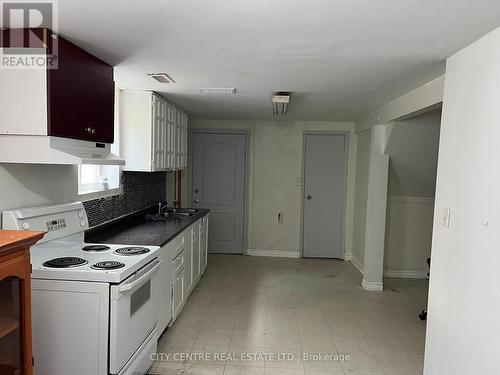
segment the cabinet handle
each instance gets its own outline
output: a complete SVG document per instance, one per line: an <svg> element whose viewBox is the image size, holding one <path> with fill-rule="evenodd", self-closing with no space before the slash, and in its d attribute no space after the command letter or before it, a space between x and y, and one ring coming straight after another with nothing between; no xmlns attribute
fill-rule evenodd
<svg viewBox="0 0 500 375"><path fill-rule="evenodd" d="M86 127L88 128L83 129L87 132L91 134L95 134L96 130L97 129L90 127Z"/></svg>

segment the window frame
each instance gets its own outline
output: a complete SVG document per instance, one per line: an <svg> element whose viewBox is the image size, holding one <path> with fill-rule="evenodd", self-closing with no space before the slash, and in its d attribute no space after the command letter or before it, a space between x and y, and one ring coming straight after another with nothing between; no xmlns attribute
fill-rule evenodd
<svg viewBox="0 0 500 375"><path fill-rule="evenodd" d="M97 184L81 184L81 165L78 165L78 199L82 201L86 201L96 199L109 197L117 195L121 195L123 192L123 188L121 179L122 175L122 168L119 166L118 187L109 189L99 188ZM85 189L82 193L81 190L82 186L89 186L89 190ZM105 167L98 165L99 169Z"/></svg>

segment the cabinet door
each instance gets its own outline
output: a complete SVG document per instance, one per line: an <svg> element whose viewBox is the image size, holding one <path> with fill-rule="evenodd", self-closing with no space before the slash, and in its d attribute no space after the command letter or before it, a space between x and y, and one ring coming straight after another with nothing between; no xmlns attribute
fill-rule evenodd
<svg viewBox="0 0 500 375"><path fill-rule="evenodd" d="M194 285L200 275L200 247L199 228L199 224L197 221L192 228L192 284Z"/></svg>
<svg viewBox="0 0 500 375"><path fill-rule="evenodd" d="M182 118L183 112L177 109L176 110L176 126L175 131L176 129L175 138L175 168L176 170L181 169L182 165L182 143L183 123Z"/></svg>
<svg viewBox="0 0 500 375"><path fill-rule="evenodd" d="M167 147L166 151L167 157L167 170L175 170L175 144L176 108L167 102Z"/></svg>
<svg viewBox="0 0 500 375"><path fill-rule="evenodd" d="M31 329L31 310L30 306L31 302L30 283L30 264L29 255L12 256L6 255L0 263L0 374L15 374L28 375L32 374Z"/></svg>
<svg viewBox="0 0 500 375"><path fill-rule="evenodd" d="M202 220L203 224L201 226L202 230L202 234L201 238L202 238L200 247L201 249L201 272L204 273L206 269L208 261L208 223L209 217L207 214Z"/></svg>
<svg viewBox="0 0 500 375"><path fill-rule="evenodd" d="M54 136L107 143L114 143L114 92L113 67L109 65L61 37L58 37L58 69L47 69L48 134Z"/></svg>
<svg viewBox="0 0 500 375"><path fill-rule="evenodd" d="M162 171L167 169L167 104L165 100L153 94L153 104L152 109L153 113L152 120L153 118L152 149L152 161L153 171Z"/></svg>
<svg viewBox="0 0 500 375"><path fill-rule="evenodd" d="M186 299L191 291L192 283L192 245L191 232L192 231L188 230L183 233L183 235L185 238L185 246L184 250L185 262L185 274L184 287Z"/></svg>
<svg viewBox="0 0 500 375"><path fill-rule="evenodd" d="M184 303L184 278L185 274L183 268L178 274L173 281L172 286L172 324L178 316L183 307Z"/></svg>
<svg viewBox="0 0 500 375"><path fill-rule="evenodd" d="M188 117L186 113L182 112L181 119L181 126L180 145L180 149L179 153L180 153L179 169L183 169L187 167L187 144L188 122Z"/></svg>
<svg viewBox="0 0 500 375"><path fill-rule="evenodd" d="M160 258L162 263L160 269L159 280L160 278L159 297L159 314L158 331L160 335L167 327L172 317L172 278L172 272L171 261L167 247L160 248Z"/></svg>

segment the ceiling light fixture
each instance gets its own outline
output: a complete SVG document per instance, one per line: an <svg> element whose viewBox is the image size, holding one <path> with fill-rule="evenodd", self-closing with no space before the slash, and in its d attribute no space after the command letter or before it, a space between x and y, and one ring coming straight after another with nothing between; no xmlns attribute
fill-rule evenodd
<svg viewBox="0 0 500 375"><path fill-rule="evenodd" d="M286 115L287 113L288 108L290 100L290 97L291 93L289 92L275 92L272 96L272 102L273 114L276 115Z"/></svg>
<svg viewBox="0 0 500 375"><path fill-rule="evenodd" d="M198 88L199 92L203 94L236 94L236 88Z"/></svg>
<svg viewBox="0 0 500 375"><path fill-rule="evenodd" d="M175 81L165 73L151 73L147 75L152 78L161 83L175 83Z"/></svg>

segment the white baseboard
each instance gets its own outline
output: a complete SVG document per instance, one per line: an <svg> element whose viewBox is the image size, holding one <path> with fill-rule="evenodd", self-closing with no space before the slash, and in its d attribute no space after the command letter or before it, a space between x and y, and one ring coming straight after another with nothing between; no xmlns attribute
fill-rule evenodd
<svg viewBox="0 0 500 375"><path fill-rule="evenodd" d="M353 255L352 254L350 261L356 268L361 274L362 276L363 274L363 264Z"/></svg>
<svg viewBox="0 0 500 375"><path fill-rule="evenodd" d="M248 249L246 253L247 255L252 256L276 257L289 258L301 258L301 254L299 250L295 251L270 250L254 249Z"/></svg>
<svg viewBox="0 0 500 375"><path fill-rule="evenodd" d="M425 197L405 196L390 196L389 198L390 202L408 204L427 204L434 205L435 201L435 199L431 197Z"/></svg>
<svg viewBox="0 0 500 375"><path fill-rule="evenodd" d="M391 270L387 270L383 273L385 277L393 278L414 279L427 279L428 277L427 272L421 271L403 271Z"/></svg>
<svg viewBox="0 0 500 375"><path fill-rule="evenodd" d="M366 282L364 278L362 281L362 286L364 290L369 291L383 291L383 283L381 282Z"/></svg>

